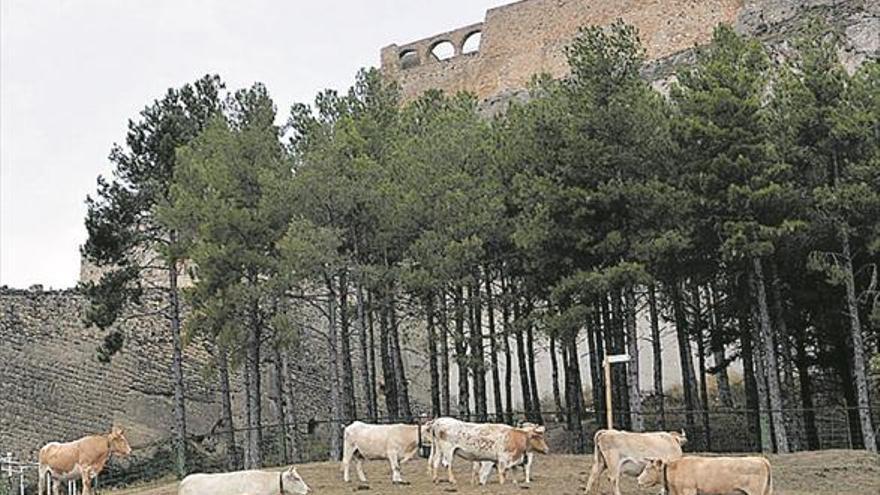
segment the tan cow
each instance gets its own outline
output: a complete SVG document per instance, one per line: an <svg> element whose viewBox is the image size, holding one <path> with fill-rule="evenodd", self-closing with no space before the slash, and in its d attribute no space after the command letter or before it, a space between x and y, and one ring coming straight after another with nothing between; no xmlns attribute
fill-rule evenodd
<svg viewBox="0 0 880 495"><path fill-rule="evenodd" d="M54 481L53 494L60 495L59 482L79 478L83 481L83 495L91 495L90 481L102 471L111 454L126 456L131 453L131 448L122 429L114 427L109 434L87 436L75 441L65 443L51 442L42 447L39 452L39 494L44 495L47 473Z"/></svg>
<svg viewBox="0 0 880 495"><path fill-rule="evenodd" d="M344 429L344 439L342 464L344 482L350 482L350 464L353 458L356 463L357 474L361 482L367 482L362 466L362 460L388 460L391 466L393 483L405 483L400 472L400 464L413 458L418 452L420 438L424 445L430 444L430 422L421 426L402 424L383 425L367 424L359 421L355 421Z"/></svg>
<svg viewBox="0 0 880 495"><path fill-rule="evenodd" d="M448 480L452 483L457 483L453 471L453 461L455 455L472 462L492 461L497 465L500 484L505 483L506 470L525 461L528 452L548 453L549 449L544 439L543 431L521 429L502 424L482 424L462 422L453 418L439 418L433 422L432 432L432 478L435 484L438 480L437 470L442 462L447 464ZM472 464L472 481L474 481L479 464Z"/></svg>
<svg viewBox="0 0 880 495"><path fill-rule="evenodd" d="M725 495L733 493L748 495L773 495L771 466L768 460L762 457L703 457L687 456L676 460L650 459L646 466L638 478L638 482L641 487L661 485L665 493L669 495Z"/></svg>
<svg viewBox="0 0 880 495"><path fill-rule="evenodd" d="M594 483L598 483L602 474L606 472L611 481L615 495L620 495L620 475L625 474L635 477L639 475L647 464L647 458L654 458L668 460L679 459L682 455L681 445L685 444L687 440L685 432L660 432L638 433L615 430L603 430L596 431L594 438L594 452L595 458L590 477L586 487L586 494L590 493Z"/></svg>
<svg viewBox="0 0 880 495"><path fill-rule="evenodd" d="M475 471L479 470L479 484L485 485L492 470L495 466L495 463L490 461L483 461L481 462L476 462L473 469ZM531 482L531 472L534 461L534 451L528 447L525 458L522 463L517 466L522 466L524 471L524 482L527 484ZM543 434L545 433L545 427L531 422L522 422L518 424L518 428L537 432Z"/></svg>

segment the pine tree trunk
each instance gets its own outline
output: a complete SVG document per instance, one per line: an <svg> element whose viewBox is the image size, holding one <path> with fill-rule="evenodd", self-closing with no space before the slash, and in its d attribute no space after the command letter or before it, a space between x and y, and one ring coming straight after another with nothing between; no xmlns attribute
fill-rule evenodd
<svg viewBox="0 0 880 495"><path fill-rule="evenodd" d="M603 297L602 298L596 297L595 307L599 310L594 314L595 322L595 337L596 359L595 363L598 386L598 390L596 393L596 401L599 405L596 409L596 422L601 425L604 425L606 420L606 404L605 400L607 383L604 375L603 364L608 350L606 346L606 340L605 335L608 330L607 300Z"/></svg>
<svg viewBox="0 0 880 495"><path fill-rule="evenodd" d="M531 392L525 345L523 336L524 330L521 318L519 301L515 301L513 309L514 317L515 332L517 348L518 367L520 379L520 388L523 399L523 405L526 416L531 422L532 419L530 413L533 407L532 405Z"/></svg>
<svg viewBox="0 0 880 495"><path fill-rule="evenodd" d="M527 325L527 350L532 409L531 421L539 424L543 424L540 399L537 383L535 360L535 351L534 332L533 325L529 318ZM530 316L532 307L530 302L528 308L528 315Z"/></svg>
<svg viewBox="0 0 880 495"><path fill-rule="evenodd" d="M751 333L751 325L747 323L745 319L740 319L741 338L741 352L743 363L746 415L747 423L756 441L755 445L762 450L763 442L763 434L761 416L760 412L761 404L757 388L757 383L756 366L754 360L754 356Z"/></svg>
<svg viewBox="0 0 880 495"><path fill-rule="evenodd" d="M812 380L809 373L809 359L806 348L806 336L803 331L800 336L795 338L797 353L797 358L796 362L801 392L801 407L803 411L804 425L804 431L808 450L818 450L820 446L814 408Z"/></svg>
<svg viewBox="0 0 880 495"><path fill-rule="evenodd" d="M777 263L771 259L769 263L770 271L770 284L772 304L773 319L777 331L775 348L782 351L778 353L782 361L783 401L785 408L790 411L784 416L788 421L786 425L791 450L795 451L800 450L800 438L803 431L803 423L801 411L798 410L801 403L799 385L795 383L794 370L794 360L791 342L785 317L782 295L781 281L779 277Z"/></svg>
<svg viewBox="0 0 880 495"><path fill-rule="evenodd" d="M434 296L430 292L426 297L425 303L426 311L427 338L429 361L430 387L431 405L432 416L436 418L441 416L440 379L438 370L437 347L436 338L435 319Z"/></svg>
<svg viewBox="0 0 880 495"><path fill-rule="evenodd" d="M512 356L510 346L510 340L511 328L510 323L509 296L503 273L501 278L503 299L501 303L503 331L503 345L505 357L505 379L504 383L506 412L505 423L513 425L513 403L512 392L513 388L512 373Z"/></svg>
<svg viewBox="0 0 880 495"><path fill-rule="evenodd" d="M579 367L576 342L577 336L562 341L562 351L564 366L565 398L565 416L567 420L566 427L572 439L572 452L577 453L582 453L584 449L583 414L583 404L581 394L581 385L579 377ZM560 403L560 411L563 411Z"/></svg>
<svg viewBox="0 0 880 495"><path fill-rule="evenodd" d="M372 422L376 422L378 415L374 408L375 400L375 390L372 385L370 351L368 348L367 320L362 281L359 279L357 283L356 292L356 297L358 329L358 337L360 342L361 360L361 373L362 385L364 392L364 399L366 411L366 417Z"/></svg>
<svg viewBox="0 0 880 495"><path fill-rule="evenodd" d="M563 412L567 409L563 407L559 384L559 375L557 358L556 341L555 336L551 334L549 338L552 376L552 389L557 419L560 422L564 420ZM567 387L567 405L570 398L571 391ZM565 366L569 365L566 361ZM566 381L570 378L566 377ZM568 370L567 366L565 369Z"/></svg>
<svg viewBox="0 0 880 495"><path fill-rule="evenodd" d="M592 397L593 408L597 423L602 424L604 412L603 402L604 392L602 382L602 373L601 364L603 361L601 349L601 337L597 335L601 330L600 320L598 311L594 311L592 314L593 321L587 325L587 335Z"/></svg>
<svg viewBox="0 0 880 495"><path fill-rule="evenodd" d="M181 479L187 474L187 459L185 397L183 374L183 365L180 308L177 265L176 261L172 261L168 269L169 279L168 293L169 297L169 314L172 343L172 364L171 368L174 387L174 434L176 475ZM172 233L171 243L176 242L176 234Z"/></svg>
<svg viewBox="0 0 880 495"><path fill-rule="evenodd" d="M456 362L458 370L458 412L459 418L465 421L471 420L468 380L468 374L469 366L467 352L467 342L464 329L465 312L463 290L462 286L457 286L454 297L455 313L455 333L454 337L456 354Z"/></svg>
<svg viewBox="0 0 880 495"><path fill-rule="evenodd" d="M611 371L614 391L613 396L614 409L617 413L616 424L620 425L621 429L631 429L629 410L629 392L627 364L613 366ZM613 330L610 337L612 341L612 348L615 354L622 354L626 352L626 327L620 292L614 291L608 294L611 300L611 314Z"/></svg>
<svg viewBox="0 0 880 495"><path fill-rule="evenodd" d="M653 360L653 368L654 390L658 402L659 424L659 430L666 430L665 397L663 379L663 367L662 346L659 321L659 316L656 297L656 287L654 283L651 283L648 288L649 315L651 328Z"/></svg>
<svg viewBox="0 0 880 495"><path fill-rule="evenodd" d="M445 290L439 291L440 309L439 315L440 323L439 335L440 343L440 382L442 401L442 415L447 416L451 415L450 367L449 358L447 307Z"/></svg>
<svg viewBox="0 0 880 495"><path fill-rule="evenodd" d="M375 350L376 352L374 325L374 317L375 311L372 291L367 292L367 310L368 330L369 370L369 389L371 394L372 408L374 415L374 419L379 417L379 411L377 387L377 379L378 381Z"/></svg>
<svg viewBox="0 0 880 495"><path fill-rule="evenodd" d="M482 310L479 279L479 274L474 273L475 282L469 288L469 293L472 311L471 325L471 362L473 377L475 410L479 423L488 421L487 408L486 379L482 329Z"/></svg>
<svg viewBox="0 0 880 495"><path fill-rule="evenodd" d="M488 334L490 342L491 362L491 375L493 390L493 400L495 415L495 421L499 423L504 423L504 407L502 401L501 385L499 373L499 353L498 344L495 326L495 309L492 282L489 267L485 268L485 282L486 296L487 314Z"/></svg>
<svg viewBox="0 0 880 495"><path fill-rule="evenodd" d="M696 338L698 355L699 377L699 387L702 417L704 443L703 447L705 451L712 451L710 418L709 417L709 404L707 383L705 341L702 305L701 294L698 287L695 283L692 288L692 293L694 309L694 334Z"/></svg>
<svg viewBox="0 0 880 495"><path fill-rule="evenodd" d="M860 422L864 446L869 452L878 453L878 448L870 408L869 388L867 378L865 347L859 314L855 285L849 234L845 227L840 227L839 233L842 249L842 256L844 280L850 324L850 332L849 339L852 350L852 369L858 407L858 414Z"/></svg>
<svg viewBox="0 0 880 495"><path fill-rule="evenodd" d="M232 407L229 377L228 360L228 352L224 344L216 346L218 371L221 400L221 410L227 457L226 462L226 467L227 471L235 471L240 468L238 451L235 436Z"/></svg>
<svg viewBox="0 0 880 495"><path fill-rule="evenodd" d="M400 415L398 407L397 388L397 379L395 375L395 370L394 361L391 355L391 342L389 324L389 305L387 292L383 292L381 300L380 315L380 356L382 365L386 411L389 420L394 421L398 420Z"/></svg>
<svg viewBox="0 0 880 495"><path fill-rule="evenodd" d="M644 426L642 412L641 390L639 380L639 350L638 345L636 304L634 290L631 286L624 290L625 315L626 335L629 358L626 368L628 376L630 424L633 431L639 432L644 431Z"/></svg>
<svg viewBox="0 0 880 495"><path fill-rule="evenodd" d="M777 363L773 331L771 327L764 280L762 264L759 258L753 257L752 262L759 315L764 357L766 366L768 389L776 448L779 453L786 453L790 452L784 415L781 386L779 378L779 368Z"/></svg>
<svg viewBox="0 0 880 495"><path fill-rule="evenodd" d="M290 458L289 439L287 417L285 403L285 376L280 342L276 342L273 348L273 360L275 376L275 387L273 401L275 404L276 420L281 429L281 433L280 437L282 458L284 464L290 464L291 460Z"/></svg>
<svg viewBox="0 0 880 495"><path fill-rule="evenodd" d="M249 463L248 469L257 469L262 467L262 460L261 399L262 395L261 389L260 351L262 335L262 328L259 313L259 301L253 301L250 311L249 329L247 343L247 357L246 361L248 369L248 387L249 391L248 400L249 436Z"/></svg>
<svg viewBox="0 0 880 495"><path fill-rule="evenodd" d="M762 453L773 453L772 421L770 415L770 403L766 375L766 364L762 339L760 316L756 301L753 297L751 304L752 327L752 348L754 356L753 363L758 403L760 442ZM753 293L757 293L752 271L749 270L749 282Z"/></svg>
<svg viewBox="0 0 880 495"><path fill-rule="evenodd" d="M696 397L696 381L690 344L689 330L683 304L680 285L677 280L669 285L672 298L674 317L676 321L676 330L679 349L679 353L686 412L686 423L688 431L696 431L694 412L697 408Z"/></svg>
<svg viewBox="0 0 880 495"><path fill-rule="evenodd" d="M399 327L396 309L395 294L392 287L390 294L390 304L389 311L391 326L390 342L396 381L397 390L398 408L400 414L405 421L412 421L412 415L408 391L408 383L406 377L402 349L400 344Z"/></svg>
<svg viewBox="0 0 880 495"><path fill-rule="evenodd" d="M729 381L727 360L725 356L725 352L722 335L721 323L717 304L716 291L713 284L710 283L708 290L711 330L712 334L710 340L715 370L715 375L718 386L719 399L723 407L730 409L734 408L734 403Z"/></svg>
<svg viewBox="0 0 880 495"><path fill-rule="evenodd" d="M342 444L340 418L342 414L338 352L337 348L338 342L336 314L336 295L334 289L332 277L327 277L326 282L328 293L328 306L327 310L328 322L328 348L329 354L328 365L330 369L330 401L331 405L330 430L330 460L337 461L341 458Z"/></svg>
<svg viewBox="0 0 880 495"><path fill-rule="evenodd" d="M299 461L299 445L296 406L296 399L293 387L291 383L291 375L287 351L281 354L282 370L285 380L283 383L283 391L286 402L285 405L285 420L288 426L288 444L290 451L291 461Z"/></svg>
<svg viewBox="0 0 880 495"><path fill-rule="evenodd" d="M351 353L350 331L348 305L348 286L346 273L344 270L339 277L339 295L340 351L342 363L342 414L343 424L347 425L354 420L357 414L357 408L354 390L354 382L353 369Z"/></svg>

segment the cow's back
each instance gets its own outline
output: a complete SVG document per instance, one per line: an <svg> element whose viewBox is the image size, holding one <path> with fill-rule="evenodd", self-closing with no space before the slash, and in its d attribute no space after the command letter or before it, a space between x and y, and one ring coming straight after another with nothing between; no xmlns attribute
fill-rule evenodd
<svg viewBox="0 0 880 495"><path fill-rule="evenodd" d="M596 435L597 447L604 453L612 451L616 452L620 458L643 459L649 457L671 460L681 458L682 450L678 441L671 434L664 432L636 433L614 430L616 431L604 431Z"/></svg>
<svg viewBox="0 0 880 495"><path fill-rule="evenodd" d="M179 485L178 495L238 495L246 493L253 495L276 495L279 489L280 474L260 471L236 471L238 472L211 474L193 474L184 478Z"/></svg>
<svg viewBox="0 0 880 495"><path fill-rule="evenodd" d="M743 491L760 495L770 493L769 488L772 484L770 462L764 457L699 457L691 456L669 462L667 470L668 480L671 486L698 486L702 491L713 492L732 492Z"/></svg>
<svg viewBox="0 0 880 495"><path fill-rule="evenodd" d="M68 473L74 470L79 460L80 455L79 442L74 441L65 443L51 442L42 447L39 452L38 460L41 465L47 466L57 473Z"/></svg>

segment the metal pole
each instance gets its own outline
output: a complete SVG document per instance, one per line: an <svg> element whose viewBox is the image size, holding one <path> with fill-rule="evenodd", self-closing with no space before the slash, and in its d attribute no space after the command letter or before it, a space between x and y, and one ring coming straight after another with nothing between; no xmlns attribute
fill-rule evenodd
<svg viewBox="0 0 880 495"><path fill-rule="evenodd" d="M603 361L604 374L605 378L605 391L606 413L606 417L607 429L613 429L612 395L610 364L606 355Z"/></svg>
<svg viewBox="0 0 880 495"><path fill-rule="evenodd" d="M20 495L24 495L24 466L20 466L19 469L19 481Z"/></svg>

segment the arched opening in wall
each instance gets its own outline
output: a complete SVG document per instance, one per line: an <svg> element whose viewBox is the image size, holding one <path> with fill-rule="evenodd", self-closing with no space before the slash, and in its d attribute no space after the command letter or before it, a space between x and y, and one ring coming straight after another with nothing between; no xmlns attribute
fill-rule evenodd
<svg viewBox="0 0 880 495"><path fill-rule="evenodd" d="M480 48L481 36L481 31L475 31L467 36L464 41L462 47L462 53L465 54L478 52Z"/></svg>
<svg viewBox="0 0 880 495"><path fill-rule="evenodd" d="M418 54L415 50L407 50L400 53L399 60L401 69L406 69L420 65L420 62Z"/></svg>
<svg viewBox="0 0 880 495"><path fill-rule="evenodd" d="M431 53L436 59L441 61L446 60L453 57L455 53L455 49L453 44L449 41L441 41L434 45L431 49Z"/></svg>

